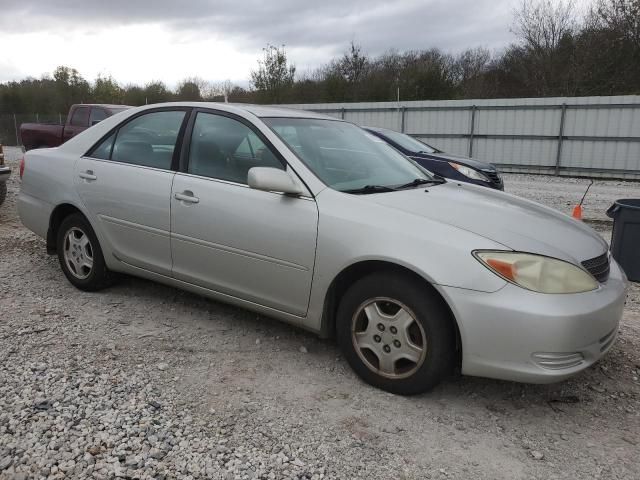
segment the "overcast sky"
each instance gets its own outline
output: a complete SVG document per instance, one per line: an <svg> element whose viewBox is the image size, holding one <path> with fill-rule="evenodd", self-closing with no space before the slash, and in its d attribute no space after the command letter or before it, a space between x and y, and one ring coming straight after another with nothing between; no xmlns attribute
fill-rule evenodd
<svg viewBox="0 0 640 480"><path fill-rule="evenodd" d="M99 74L111 75L121 83L144 83L156 79L173 86L181 79L194 76L211 81L230 80L245 84L265 44L285 45L290 58L301 72L314 68L343 52L352 40L361 45L366 53L374 55L390 49L404 50L436 47L454 53L468 47L482 46L498 51L514 39L510 31L513 9L520 4L518 0L177 0L0 0L0 82L51 73L58 64L76 67L85 78L92 80Z"/></svg>

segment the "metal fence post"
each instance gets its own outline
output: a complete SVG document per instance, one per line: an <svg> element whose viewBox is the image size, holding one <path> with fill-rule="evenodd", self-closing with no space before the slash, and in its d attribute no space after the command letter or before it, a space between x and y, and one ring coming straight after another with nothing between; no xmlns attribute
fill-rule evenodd
<svg viewBox="0 0 640 480"><path fill-rule="evenodd" d="M18 132L17 122L16 118L16 114L14 112L13 116L14 124L14 128L16 140L16 146L20 146L20 144Z"/></svg>
<svg viewBox="0 0 640 480"><path fill-rule="evenodd" d="M59 115L59 124L62 125L62 117L61 113L57 114Z"/></svg>
<svg viewBox="0 0 640 480"><path fill-rule="evenodd" d="M401 133L405 133L405 120L406 108L404 105L401 109Z"/></svg>
<svg viewBox="0 0 640 480"><path fill-rule="evenodd" d="M341 119L344 120L345 118L345 108L343 108L345 107L341 108Z"/></svg>
<svg viewBox="0 0 640 480"><path fill-rule="evenodd" d="M477 107L476 105L472 105L471 110L470 131L469 135L468 156L471 157L473 156L473 142L474 138L475 120L476 113Z"/></svg>
<svg viewBox="0 0 640 480"><path fill-rule="evenodd" d="M567 107L567 103L563 103L561 107L561 113L558 140L556 156L555 171L555 175L558 176L560 168L562 151L562 147L564 134L564 127Z"/></svg>

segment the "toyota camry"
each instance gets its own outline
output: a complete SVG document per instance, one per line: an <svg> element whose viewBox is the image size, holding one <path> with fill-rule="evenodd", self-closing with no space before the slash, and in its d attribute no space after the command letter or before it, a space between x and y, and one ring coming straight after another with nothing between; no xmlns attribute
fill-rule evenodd
<svg viewBox="0 0 640 480"><path fill-rule="evenodd" d="M65 277L80 290L93 291L107 287L122 273L147 278L272 316L326 337L335 337L348 363L364 381L391 392L410 395L431 389L458 365L464 374L526 382L542 383L562 380L590 366L606 353L615 341L626 295L627 281L602 238L586 225L544 206L499 191L436 177L375 136L350 123L310 112L258 106L205 103L169 103L129 109L106 119L56 148L29 151L23 160L19 211L23 224L46 240L47 253L56 254Z"/></svg>

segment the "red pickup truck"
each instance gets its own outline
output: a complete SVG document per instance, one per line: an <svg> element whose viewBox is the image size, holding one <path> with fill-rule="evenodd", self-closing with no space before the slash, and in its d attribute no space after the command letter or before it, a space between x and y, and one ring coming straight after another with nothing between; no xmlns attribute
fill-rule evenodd
<svg viewBox="0 0 640 480"><path fill-rule="evenodd" d="M121 105L91 104L77 104L71 106L65 125L34 123L23 123L20 127L20 133L22 144L26 150L41 148L56 147L68 140L77 134L92 126L108 117L132 107Z"/></svg>

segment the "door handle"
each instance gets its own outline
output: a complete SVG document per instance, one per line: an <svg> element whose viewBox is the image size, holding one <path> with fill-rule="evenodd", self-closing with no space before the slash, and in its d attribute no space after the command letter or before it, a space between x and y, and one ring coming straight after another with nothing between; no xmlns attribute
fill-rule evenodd
<svg viewBox="0 0 640 480"><path fill-rule="evenodd" d="M93 171L91 170L87 170L87 171L79 173L79 177L86 180L90 181L97 180L97 176L93 174Z"/></svg>
<svg viewBox="0 0 640 480"><path fill-rule="evenodd" d="M175 199L189 203L199 203L199 198L194 195L193 192L189 191L185 191L181 193L175 193L174 196Z"/></svg>

